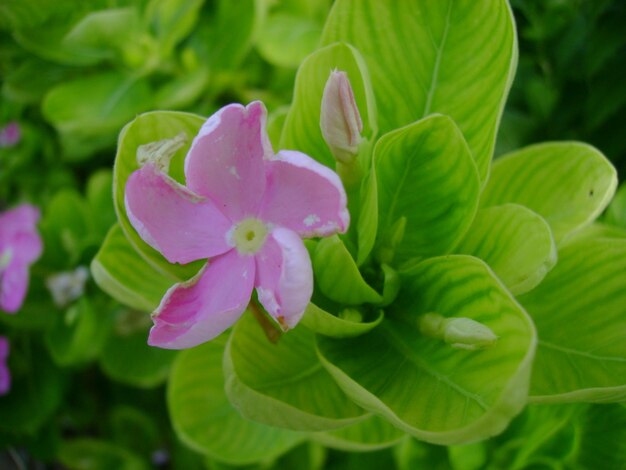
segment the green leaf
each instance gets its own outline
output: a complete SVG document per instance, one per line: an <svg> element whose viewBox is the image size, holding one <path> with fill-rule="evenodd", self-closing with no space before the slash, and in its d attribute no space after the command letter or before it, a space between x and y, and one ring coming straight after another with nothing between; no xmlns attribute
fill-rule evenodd
<svg viewBox="0 0 626 470"><path fill-rule="evenodd" d="M94 359L100 352L110 332L112 322L108 312L97 311L95 306L89 301L87 296L83 296L76 303L72 305L62 314L55 312L57 318L52 328L46 331L45 340L54 362L61 366L68 366L78 364L83 364Z"/></svg>
<svg viewBox="0 0 626 470"><path fill-rule="evenodd" d="M161 87L157 92L155 96L155 107L158 109L182 109L191 107L198 98L204 93L209 81L209 74L208 67L201 66L190 72L186 71L180 76L170 80Z"/></svg>
<svg viewBox="0 0 626 470"><path fill-rule="evenodd" d="M116 136L122 126L137 114L150 108L152 100L150 87L147 81L131 78L117 72L108 72L63 83L50 90L42 104L43 115L59 132L65 156L70 159L81 159L89 156L94 152L114 145Z"/></svg>
<svg viewBox="0 0 626 470"><path fill-rule="evenodd" d="M188 36L194 27L198 18L199 12L205 0L151 0L146 9L146 17L155 35L160 43L162 54L168 55L181 40Z"/></svg>
<svg viewBox="0 0 626 470"><path fill-rule="evenodd" d="M535 290L518 298L535 321L539 338L537 354L531 384L531 399L535 402L547 403L568 402L608 402L624 400L626 396L626 239L585 239L562 248L559 253L559 261L555 267Z"/></svg>
<svg viewBox="0 0 626 470"><path fill-rule="evenodd" d="M335 160L323 138L320 127L320 116L323 91L331 71L335 69L347 72L363 123L363 136L371 139L376 132L376 107L366 67L363 60L354 48L345 44L334 44L317 51L306 58L299 69L296 78L293 101L284 125L279 148L296 149L301 151L327 166L335 168Z"/></svg>
<svg viewBox="0 0 626 470"><path fill-rule="evenodd" d="M315 351L314 334L304 327L294 329L281 337L277 344L271 343L263 333L253 315L246 313L236 324L225 351L224 362L224 374L226 382L226 393L231 403L244 417L256 422L299 431L320 431L342 427L358 421L365 417L365 412L350 401L321 365Z"/></svg>
<svg viewBox="0 0 626 470"><path fill-rule="evenodd" d="M58 5L54 5L45 3L41 3L36 0L25 0L20 2L2 2L0 5L0 24L2 28L19 29L31 26L36 26L44 21L54 13Z"/></svg>
<svg viewBox="0 0 626 470"><path fill-rule="evenodd" d="M80 438L64 442L59 450L58 459L61 464L69 470L106 470L114 468L121 470L146 470L149 468L146 462L132 452L126 449L106 441L87 438Z"/></svg>
<svg viewBox="0 0 626 470"><path fill-rule="evenodd" d="M304 436L295 432L271 427L243 419L229 402L224 391L224 379L222 371L222 359L226 337L224 335L212 341L180 353L173 367L168 385L167 395L168 407L173 426L179 438L187 445L195 450L220 461L236 465L244 465L272 459L282 454L302 441Z"/></svg>
<svg viewBox="0 0 626 470"><path fill-rule="evenodd" d="M31 54L53 62L75 66L88 66L96 63L101 59L89 51L85 51L64 40L66 36L77 23L83 18L94 10L99 8L97 2L77 2L69 0L60 2L55 2L54 6L44 16L30 24L23 24L16 30L12 31L12 36L19 45ZM37 11L35 14L29 15L31 19L36 18L45 4L38 0L28 0ZM106 8L106 6L101 4L101 8Z"/></svg>
<svg viewBox="0 0 626 470"><path fill-rule="evenodd" d="M472 255L485 261L513 294L517 295L530 291L540 283L557 262L557 251L549 225L543 218L525 207L515 204L506 204L479 210L470 229L455 251L459 253Z"/></svg>
<svg viewBox="0 0 626 470"><path fill-rule="evenodd" d="M355 262L346 247L338 236L322 239L317 245L312 259L315 279L322 293L330 299L348 305L357 305L368 302L373 303L380 302L381 296L373 288L368 285L361 275Z"/></svg>
<svg viewBox="0 0 626 470"><path fill-rule="evenodd" d="M404 288L382 324L370 333L355 338L338 340L318 336L318 348L323 364L352 399L362 407L389 420L392 424L422 440L447 445L464 443L492 436L502 431L525 404L536 338L533 325L526 313L484 263L470 256L453 255L429 259L413 267L406 275ZM446 317L461 317L473 319L491 329L499 338L490 348L473 351L457 349L439 340L420 334L418 327L420 315L434 311Z"/></svg>
<svg viewBox="0 0 626 470"><path fill-rule="evenodd" d="M304 16L298 16L286 13L279 12L270 15L261 26L256 45L261 56L271 64L281 67L297 67L306 56L313 51L319 43L322 29L322 25L316 21Z"/></svg>
<svg viewBox="0 0 626 470"><path fill-rule="evenodd" d="M589 145L575 142L554 142L530 146L502 157L494 162L490 179L482 194L481 205L487 207L511 202L523 205L543 216L551 227L557 244L571 233L591 223L607 206L614 194L617 184L617 176L614 167L599 151Z"/></svg>
<svg viewBox="0 0 626 470"><path fill-rule="evenodd" d="M484 442L473 443L461 446L452 446L448 447L448 452L453 470L481 470L487 462L487 450Z"/></svg>
<svg viewBox="0 0 626 470"><path fill-rule="evenodd" d="M113 203L112 193L113 183L113 175L110 169L96 171L91 175L87 183L86 192L86 197L89 208L90 222L93 229L93 235L98 241L98 245L101 244L111 227L115 224L117 220Z"/></svg>
<svg viewBox="0 0 626 470"><path fill-rule="evenodd" d="M305 326L314 332L327 336L338 338L344 338L358 336L366 333L379 325L385 315L380 311L377 317L370 321L360 322L334 315L320 308L311 302L307 308L301 322Z"/></svg>
<svg viewBox="0 0 626 470"><path fill-rule="evenodd" d="M203 118L194 114L169 111L158 111L143 114L138 116L123 128L120 134L114 168L114 185L113 196L119 223L125 235L130 243L150 265L165 276L172 276L179 280L186 280L194 276L203 263L197 262L186 265L171 264L159 253L143 241L132 226L126 213L124 198L125 185L131 173L139 168L136 158L137 149L141 145L173 137L184 131L188 139L187 144L177 151L170 164L170 175L182 182L184 159L193 139L204 122Z"/></svg>
<svg viewBox="0 0 626 470"><path fill-rule="evenodd" d="M282 106L269 113L267 124L267 130L270 141L272 143L274 152L277 153L280 149L278 145L280 141L280 136L281 136L285 121L290 108L289 106Z"/></svg>
<svg viewBox="0 0 626 470"><path fill-rule="evenodd" d="M378 227L378 199L377 180L374 172L370 172L364 181L361 188L361 199L360 212L357 223L357 242L358 246L357 259L357 263L360 267L366 261L374 246Z"/></svg>
<svg viewBox="0 0 626 470"><path fill-rule="evenodd" d="M444 254L451 250L471 225L478 204L479 184L476 168L462 134L451 119L445 116L434 115L385 135L378 142L374 151L374 163L378 185L379 231L380 259L388 264L394 258L397 264L405 263L415 258Z"/></svg>
<svg viewBox="0 0 626 470"><path fill-rule="evenodd" d="M201 17L189 40L190 45L195 51L197 55L197 60L208 61L212 72L221 71L228 71L237 67L245 57L251 46L260 13L263 8L263 2L258 0L239 0L235 2L228 0L216 0L214 9L201 11Z"/></svg>
<svg viewBox="0 0 626 470"><path fill-rule="evenodd" d="M397 444L405 435L405 433L397 429L384 419L377 416L372 415L362 421L340 429L329 431L311 434L311 438L315 441L332 448L350 452L365 452L387 448Z"/></svg>
<svg viewBox="0 0 626 470"><path fill-rule="evenodd" d="M385 133L418 120L432 113L447 114L457 123L466 139L477 166L481 181L485 182L493 150L497 128L517 62L517 41L513 18L508 3L504 0L491 1L383 2L376 0L338 0L334 5L328 18L322 38L322 44L344 41L353 45L363 54L371 73L372 84L380 111L379 122L381 132Z"/></svg>
<svg viewBox="0 0 626 470"><path fill-rule="evenodd" d="M56 193L46 208L41 224L41 230L45 247L41 262L60 270L72 267L78 262L85 247L88 243L91 229L89 222L89 208L80 194L72 189L65 189Z"/></svg>
<svg viewBox="0 0 626 470"><path fill-rule="evenodd" d="M105 374L112 380L136 387L143 388L151 388L159 386L166 380L172 363L176 356L177 352L147 345L149 316L140 312L122 311L116 319L114 333L109 336L100 356L100 366Z"/></svg>
<svg viewBox="0 0 626 470"><path fill-rule="evenodd" d="M64 44L86 56L91 56L104 59L113 57L116 51L122 50L127 43L135 39L133 36L139 28L139 14L136 7L126 7L124 8L112 8L104 10L91 12L76 23L63 39Z"/></svg>
<svg viewBox="0 0 626 470"><path fill-rule="evenodd" d="M613 238L622 239L626 239L626 228L623 228L605 223L599 222L595 222L590 225L580 230L568 237L565 241L561 243L561 247L587 239Z"/></svg>
<svg viewBox="0 0 626 470"><path fill-rule="evenodd" d="M578 416L585 410L579 406L562 406L530 405L515 419L504 433L493 440L493 452L489 461L489 469L505 468L515 470L534 468L532 464L537 464L541 468L545 468L540 464L547 458L563 462L570 460L572 456L572 448L575 444L579 434L578 423Z"/></svg>
<svg viewBox="0 0 626 470"><path fill-rule="evenodd" d="M91 272L96 282L102 290L119 302L141 311L152 311L156 309L165 293L174 284L175 279L157 271L143 259L131 245L124 235L119 225L115 224L110 230L100 249L91 264Z"/></svg>
<svg viewBox="0 0 626 470"><path fill-rule="evenodd" d="M605 215L604 220L607 223L621 228L626 229L626 184L622 184L609 206Z"/></svg>
<svg viewBox="0 0 626 470"><path fill-rule="evenodd" d="M7 70L4 74L2 88L2 93L8 100L26 104L39 104L49 89L53 86L61 82L69 80L74 71L70 68L44 61L35 57L25 56L20 59L20 63L15 65L11 70Z"/></svg>

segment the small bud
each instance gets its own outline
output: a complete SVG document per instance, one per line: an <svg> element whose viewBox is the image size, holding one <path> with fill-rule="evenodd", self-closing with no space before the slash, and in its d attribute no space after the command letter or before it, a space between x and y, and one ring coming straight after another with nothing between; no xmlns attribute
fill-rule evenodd
<svg viewBox="0 0 626 470"><path fill-rule="evenodd" d="M82 295L84 291L84 286L90 274L85 266L79 266L75 271L62 272L51 276L46 279L46 285L52 296L54 302L58 307L62 308L68 305Z"/></svg>
<svg viewBox="0 0 626 470"><path fill-rule="evenodd" d="M441 315L434 313L428 313L420 317L419 322L420 333L433 338L440 339L454 347L459 349L474 350L483 349L492 346L497 341L497 337L490 328L476 321L469 318L446 318Z"/></svg>
<svg viewBox="0 0 626 470"><path fill-rule="evenodd" d="M359 323L363 321L363 314L358 310L354 308L346 308L339 312L339 318L348 321L352 322Z"/></svg>
<svg viewBox="0 0 626 470"><path fill-rule="evenodd" d="M142 166L148 163L154 163L161 172L168 173L171 160L178 150L184 146L187 141L187 135L183 132L179 132L175 137L145 144L138 147L136 156L138 164Z"/></svg>
<svg viewBox="0 0 626 470"><path fill-rule="evenodd" d="M474 320L467 318L451 318L444 321L444 334L443 338L445 342L456 348L471 350L482 349L491 346L497 341L497 337L490 328Z"/></svg>
<svg viewBox="0 0 626 470"><path fill-rule="evenodd" d="M363 125L350 83L346 72L336 71L331 72L325 86L322 99L320 123L322 134L334 157L341 163L348 164L354 161L361 139L361 133L363 129Z"/></svg>

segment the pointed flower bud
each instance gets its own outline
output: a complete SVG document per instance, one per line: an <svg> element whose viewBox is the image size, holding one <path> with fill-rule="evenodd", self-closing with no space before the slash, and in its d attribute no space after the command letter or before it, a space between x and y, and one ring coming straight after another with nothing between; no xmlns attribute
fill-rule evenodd
<svg viewBox="0 0 626 470"><path fill-rule="evenodd" d="M420 318L419 322L420 332L425 335L435 338L440 339L454 347L459 349L474 350L483 349L492 346L497 341L497 337L490 328L472 319L463 317L457 318L446 318L441 315L434 313L427 313Z"/></svg>
<svg viewBox="0 0 626 470"><path fill-rule="evenodd" d="M320 123L322 134L332 153L339 162L348 164L354 161L361 138L361 133L363 129L363 125L350 82L346 72L333 70L327 81L324 90L322 99Z"/></svg>

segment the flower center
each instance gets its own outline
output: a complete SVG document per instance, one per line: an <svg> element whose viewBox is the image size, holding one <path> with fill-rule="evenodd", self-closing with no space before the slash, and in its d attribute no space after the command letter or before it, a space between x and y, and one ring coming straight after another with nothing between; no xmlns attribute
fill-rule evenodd
<svg viewBox="0 0 626 470"><path fill-rule="evenodd" d="M263 222L255 218L249 218L243 220L234 226L229 233L229 240L235 247L240 254L254 254L260 250L263 246L268 234L268 228Z"/></svg>

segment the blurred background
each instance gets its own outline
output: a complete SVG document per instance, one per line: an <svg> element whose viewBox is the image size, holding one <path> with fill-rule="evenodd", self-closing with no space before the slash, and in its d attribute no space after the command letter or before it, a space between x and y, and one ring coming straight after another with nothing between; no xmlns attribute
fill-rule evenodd
<svg viewBox="0 0 626 470"><path fill-rule="evenodd" d="M139 113L156 109L184 110L207 116L225 103L263 99L270 112L269 134L278 132L290 101L296 70L303 58L315 49L331 0L61 0L0 0L0 211L26 200L42 208L41 230L46 251L33 268L29 296L19 316L0 314L0 334L11 338L10 364L14 381L12 393L0 398L0 469L25 468L227 468L179 442L168 416L164 383L175 353L147 347L145 340L150 317L115 303L88 278L77 294L54 299L49 279L58 273L76 273L87 267L116 218L111 199L112 169L118 132ZM499 155L535 142L554 140L581 140L596 146L617 166L621 181L626 175L626 3L622 0L512 0L519 36L519 66L502 122L495 153ZM455 451L414 443L398 449L363 455L329 451L305 444L275 462L268 462L261 468L305 468L317 468L325 461L327 468L414 468L411 459L427 458L447 469L455 459Z"/></svg>

